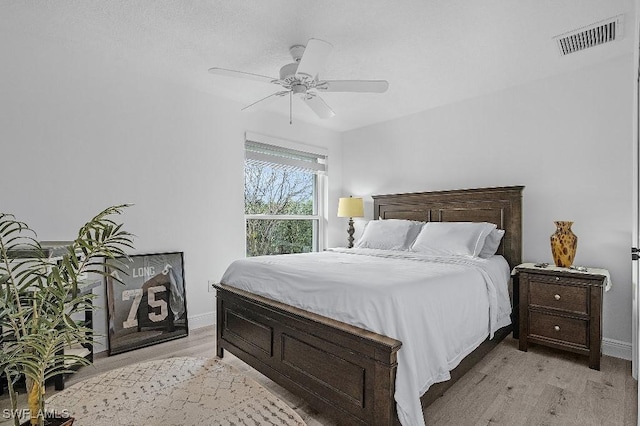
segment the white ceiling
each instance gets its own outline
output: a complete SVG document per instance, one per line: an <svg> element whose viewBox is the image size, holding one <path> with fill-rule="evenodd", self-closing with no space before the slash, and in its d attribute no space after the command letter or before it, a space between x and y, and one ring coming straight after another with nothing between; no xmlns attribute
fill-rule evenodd
<svg viewBox="0 0 640 426"><path fill-rule="evenodd" d="M632 52L634 0L448 0L366 1L344 0L313 1L309 0L45 0L1 0L0 5L0 24L14 32L20 31L72 46L82 45L137 64L146 72L237 101L239 106L249 104L278 90L280 86L211 75L206 70L215 66L277 77L279 68L292 60L287 50L294 44L305 44L309 38L320 38L333 44L334 48L321 79L387 79L391 86L386 94L323 93L322 97L336 113L336 117L321 121L301 102L294 99L294 118L340 131L345 131L488 93L556 74L568 72ZM625 34L622 40L561 57L551 37L621 13L625 13ZM280 98L262 108L279 112L288 120L288 98Z"/></svg>

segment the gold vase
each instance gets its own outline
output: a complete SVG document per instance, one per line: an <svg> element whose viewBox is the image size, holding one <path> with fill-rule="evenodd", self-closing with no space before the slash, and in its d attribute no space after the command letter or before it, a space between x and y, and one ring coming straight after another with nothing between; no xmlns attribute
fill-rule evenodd
<svg viewBox="0 0 640 426"><path fill-rule="evenodd" d="M552 255L556 266L563 267L570 267L573 263L577 247L578 237L572 232L571 227L574 222L568 221L555 221L556 231L552 234L550 238Z"/></svg>

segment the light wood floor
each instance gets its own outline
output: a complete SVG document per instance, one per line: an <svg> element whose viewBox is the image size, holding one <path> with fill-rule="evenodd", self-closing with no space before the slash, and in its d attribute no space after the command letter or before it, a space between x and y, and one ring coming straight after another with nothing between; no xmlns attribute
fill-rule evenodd
<svg viewBox="0 0 640 426"><path fill-rule="evenodd" d="M527 353L517 350L517 340L508 337L425 411L427 425L495 425L637 425L637 383L631 376L631 362L604 356L600 371L590 370L587 365L587 358L532 345ZM84 367L66 381L68 385L106 371L139 362L179 356L215 357L215 329L211 326L192 331L189 337L110 357L99 353L93 366ZM327 419L310 408L299 398L269 380L227 352L223 360L240 369L277 395L297 411L309 426L332 425ZM6 394L0 398L0 411L9 407ZM10 424L0 416L0 426ZM48 387L47 392L56 392Z"/></svg>

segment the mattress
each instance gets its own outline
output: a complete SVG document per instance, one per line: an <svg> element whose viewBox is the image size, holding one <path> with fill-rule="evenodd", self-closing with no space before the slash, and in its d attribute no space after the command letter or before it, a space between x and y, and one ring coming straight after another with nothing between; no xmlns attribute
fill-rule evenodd
<svg viewBox="0 0 640 426"><path fill-rule="evenodd" d="M400 340L403 344L398 353L395 400L400 421L403 425L424 425L420 398L433 384L450 379L449 372L459 364L462 359L500 328L510 324L511 306L508 291L510 268L503 256L494 256L488 259L474 258L466 256L431 256L409 252L368 249L331 249L324 252L273 256L262 256L237 260L230 265L221 280L225 284L384 335Z"/></svg>

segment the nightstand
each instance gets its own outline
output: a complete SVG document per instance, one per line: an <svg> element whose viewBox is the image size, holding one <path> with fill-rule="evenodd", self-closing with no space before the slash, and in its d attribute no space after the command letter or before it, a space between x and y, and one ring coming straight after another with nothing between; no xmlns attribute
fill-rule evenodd
<svg viewBox="0 0 640 426"><path fill-rule="evenodd" d="M515 267L519 284L519 349L526 352L530 342L589 356L589 368L600 370L602 331L602 314L603 292L610 287L610 280L608 271L602 269L588 268L586 272L552 266L540 268L527 263Z"/></svg>

